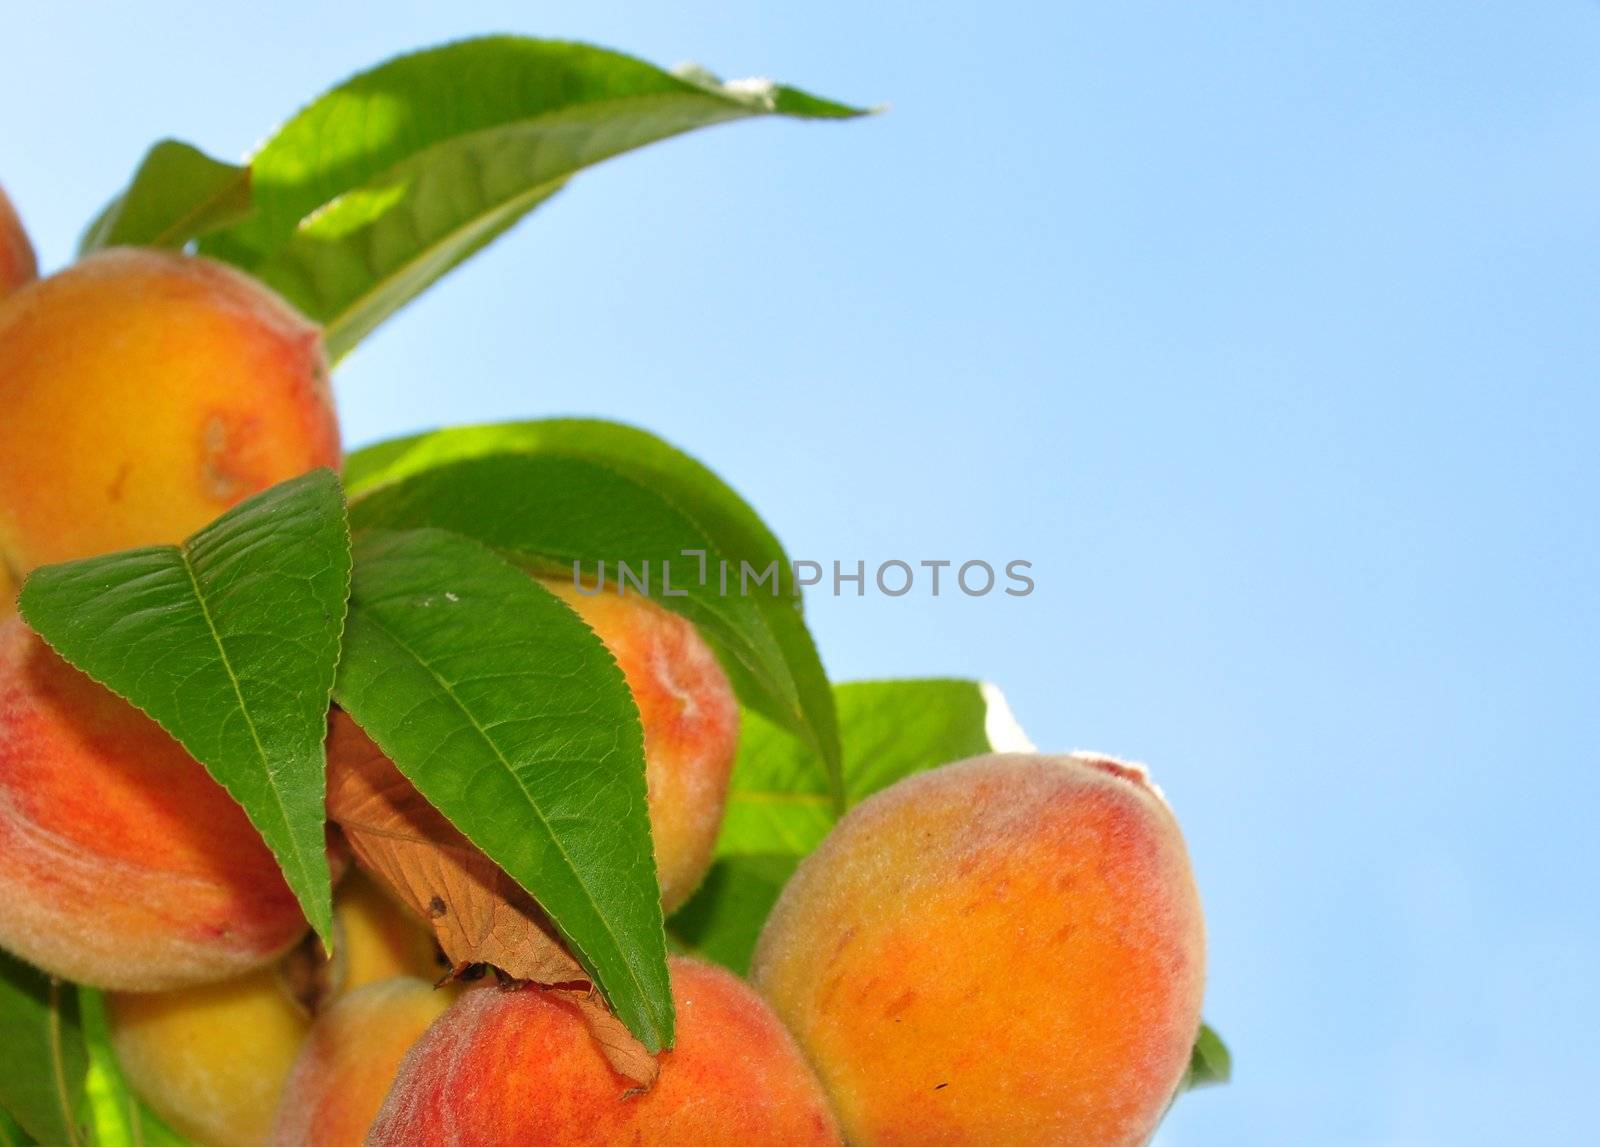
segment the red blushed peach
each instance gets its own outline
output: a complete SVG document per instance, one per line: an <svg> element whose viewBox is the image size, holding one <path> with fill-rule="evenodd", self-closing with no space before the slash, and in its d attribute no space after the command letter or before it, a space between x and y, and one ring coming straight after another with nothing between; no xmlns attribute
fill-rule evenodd
<svg viewBox="0 0 1600 1147"><path fill-rule="evenodd" d="M1204 933L1200 905L1177 822L1141 769L1103 758L996 754L904 779L851 811L797 871L772 912L754 955L753 980L796 1036L831 1095L848 1140L860 1147L1007 1144L1136 1147L1147 1142L1180 1081L1198 1028L1204 976Z"/></svg>
<svg viewBox="0 0 1600 1147"><path fill-rule="evenodd" d="M283 1093L270 1143L275 1147L361 1147L408 1050L451 1003L456 994L434 989L428 982L404 977L370 983L337 1000L316 1022L295 1063Z"/></svg>
<svg viewBox="0 0 1600 1147"><path fill-rule="evenodd" d="M577 592L570 579L549 579L544 582L596 632L621 667L641 717L645 741L648 802L664 910L669 914L692 895L711 864L739 736L739 708L731 687L714 655L690 622L641 597L604 592L589 596Z"/></svg>
<svg viewBox="0 0 1600 1147"><path fill-rule="evenodd" d="M37 277L37 263L33 248L18 216L4 189L0 187L0 297L6 296Z"/></svg>
<svg viewBox="0 0 1600 1147"><path fill-rule="evenodd" d="M610 1068L583 1021L560 996L532 989L505 991L489 985L467 991L409 1052L366 1142L369 1147L601 1147L623 1143L638 1147L804 1147L841 1142L816 1079L771 1011L744 983L727 971L687 959L673 959L671 965L677 1020L677 1046L660 1057L660 1076L650 1091L635 1095Z"/></svg>
<svg viewBox="0 0 1600 1147"><path fill-rule="evenodd" d="M0 889L0 945L50 972L94 987L152 991L220 980L265 965L295 942L308 927L269 850L234 800L156 723L67 664L14 617L0 623Z"/></svg>
<svg viewBox="0 0 1600 1147"><path fill-rule="evenodd" d="M141 545L178 542L243 498L320 466L338 467L342 456L319 330L254 279L208 259L147 249L115 249L99 253L0 300L0 561L16 580L35 566Z"/></svg>

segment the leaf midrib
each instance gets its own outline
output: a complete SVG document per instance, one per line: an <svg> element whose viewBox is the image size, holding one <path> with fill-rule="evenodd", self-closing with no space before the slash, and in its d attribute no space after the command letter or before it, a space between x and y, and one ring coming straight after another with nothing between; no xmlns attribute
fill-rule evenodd
<svg viewBox="0 0 1600 1147"><path fill-rule="evenodd" d="M702 127L777 114L772 109L748 107L735 99L708 91L639 93L572 105L442 138L369 175L302 217L288 232L277 250L252 264L259 272L293 254L295 242L307 233L306 223L348 196L381 183L405 167L423 161L432 151L465 146L480 138L511 130L522 129L580 111L586 113L598 108L602 115L612 115L614 108L640 101L675 100L695 101L708 100L735 110L736 114L702 124L683 127L659 139L630 147L629 151ZM617 156L607 156L541 182L517 194L500 199L489 208L444 233L437 241L422 246L392 274L386 275L356 296L335 316L323 322L324 340L332 352L341 345L341 335L347 323L381 292L381 286L398 279L436 253L447 248L486 219L506 213L530 199L555 194L572 176ZM339 360L346 351L338 350L331 356Z"/></svg>
<svg viewBox="0 0 1600 1147"><path fill-rule="evenodd" d="M303 877L309 877L298 837L292 830L288 811L271 769L269 756L262 741L252 713L245 700L241 684L232 664L226 647L212 617L202 590L187 547L178 547L177 553L183 568L189 579L201 616L218 651L220 660L233 691L267 781L267 785L282 821L282 826Z"/></svg>
<svg viewBox="0 0 1600 1147"><path fill-rule="evenodd" d="M384 624L369 610L363 610L368 622L413 660L441 689L512 778L538 820L539 825L581 890L594 916L601 926L615 951L621 956L631 982L642 999L649 999L649 995L626 951L578 868L547 820L541 807L497 744L457 695L451 684L438 674L415 650ZM578 943L563 928L569 942Z"/></svg>

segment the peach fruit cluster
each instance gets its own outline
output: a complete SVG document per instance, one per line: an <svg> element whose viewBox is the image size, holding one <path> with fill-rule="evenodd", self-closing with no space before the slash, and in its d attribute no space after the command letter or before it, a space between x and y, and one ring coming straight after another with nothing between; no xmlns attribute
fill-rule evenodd
<svg viewBox="0 0 1600 1147"><path fill-rule="evenodd" d="M1141 769L1097 756L1000 755L965 761L906 779L855 807L796 872L762 932L750 983L692 958L670 960L679 1035L648 1091L636 1094L612 1068L567 995L494 979L436 989L445 972L428 929L362 873L350 872L336 891L336 956L311 956L306 923L265 846L238 806L160 726L65 663L15 617L14 594L32 567L128 547L179 541L246 496L342 457L319 330L253 279L207 259L177 252L113 248L43 279L10 200L0 195L0 625L0 945L51 973L106 990L113 1045L127 1079L154 1110L199 1147L515 1147L548 1145L1032 1145L1129 1147L1146 1142L1179 1084L1197 1028L1204 975L1204 927L1183 841L1169 808ZM738 740L738 705L715 656L688 622L641 598L589 597L547 580L617 657L643 721L651 828L665 911L687 901L711 863Z"/></svg>

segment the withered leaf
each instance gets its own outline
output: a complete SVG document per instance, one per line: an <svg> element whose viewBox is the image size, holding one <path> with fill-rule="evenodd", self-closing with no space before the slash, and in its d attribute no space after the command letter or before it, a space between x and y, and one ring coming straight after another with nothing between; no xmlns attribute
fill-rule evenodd
<svg viewBox="0 0 1600 1147"><path fill-rule="evenodd" d="M632 1084L629 1093L646 1090L653 1085L659 1072L659 1063L608 1008L595 991L567 991L578 1015L584 1022L613 1070Z"/></svg>
<svg viewBox="0 0 1600 1147"><path fill-rule="evenodd" d="M447 959L458 972L473 965L488 964L512 979L560 989L572 1001L614 1070L638 1087L649 1088L658 1073L658 1063L594 993L589 976L565 946L539 905L436 810L346 713L336 712L329 727L327 804L329 817L339 825L357 861L431 925Z"/></svg>

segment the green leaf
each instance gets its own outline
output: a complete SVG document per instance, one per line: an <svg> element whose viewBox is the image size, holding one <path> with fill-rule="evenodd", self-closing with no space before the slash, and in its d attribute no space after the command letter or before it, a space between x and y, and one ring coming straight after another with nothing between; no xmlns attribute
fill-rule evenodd
<svg viewBox="0 0 1600 1147"><path fill-rule="evenodd" d="M625 680L604 645L579 618L538 582L476 542L435 529L359 536L345 652L336 689L337 701L437 809L540 903L621 1021L653 1052L672 1044L673 1014L665 961L665 943L646 804L642 729Z"/></svg>
<svg viewBox="0 0 1600 1147"><path fill-rule="evenodd" d="M812 751L761 717L746 710L716 861L695 896L673 918L669 927L676 943L744 975L762 925L793 868L820 843L839 818L821 782L819 764ZM850 683L834 687L844 754L844 782L850 806L912 773L982 753L1031 749L996 687L963 680L921 679Z"/></svg>
<svg viewBox="0 0 1600 1147"><path fill-rule="evenodd" d="M336 668L350 575L349 542L339 481L329 470L317 470L242 502L179 546L148 547L37 569L30 575L18 600L23 618L68 661L149 714L187 749L238 802L271 848L307 916L321 937L331 937L331 883L324 838L326 713Z"/></svg>
<svg viewBox="0 0 1600 1147"><path fill-rule="evenodd" d="M619 423L594 419L560 418L448 428L387 441L353 452L346 461L345 481L353 499L375 486L390 483L451 462L503 453L553 454L587 459L607 466L660 491L713 536L719 550L733 560L745 559L757 564L779 559L786 591L792 586L790 563L780 543L750 505L706 465L646 430Z"/></svg>
<svg viewBox="0 0 1600 1147"><path fill-rule="evenodd" d="M441 528L469 536L553 576L572 578L574 562L582 565L585 585L592 585L599 562L605 562L615 591L619 561L635 571L648 570L648 592L657 603L688 618L720 653L747 704L769 714L806 739L813 751L818 785L843 796L831 721L833 716L820 664L800 617L775 580L741 594L742 565L725 558L714 536L670 498L667 486L643 474L637 479L609 464L562 453L486 454L443 464L376 487L351 504L352 526L357 529ZM722 585L722 569L730 571L726 593Z"/></svg>
<svg viewBox="0 0 1600 1147"><path fill-rule="evenodd" d="M1217 1032L1208 1024L1202 1024L1192 1054L1190 1063L1180 1088L1180 1092L1216 1085L1226 1084L1231 1081L1232 1067L1231 1053Z"/></svg>
<svg viewBox="0 0 1600 1147"><path fill-rule="evenodd" d="M574 43L501 36L459 42L393 59L336 87L289 120L252 158L257 214L206 241L205 250L257 274L325 326L328 351L336 359L411 298L549 197L577 171L629 150L699 127L766 114L818 119L848 118L862 112L770 83L722 85L701 74L681 77L622 54Z"/></svg>
<svg viewBox="0 0 1600 1147"><path fill-rule="evenodd" d="M997 690L967 680L916 679L850 683L834 687L843 747L846 802L849 807L908 774L995 749L1021 747L1020 733L1003 732L1010 717ZM722 855L780 853L804 857L818 844L838 819L819 779L820 768L812 751L757 715L746 713L717 854Z"/></svg>
<svg viewBox="0 0 1600 1147"><path fill-rule="evenodd" d="M36 1140L25 1132L21 1127L4 1109L0 1107L0 1147L34 1147Z"/></svg>
<svg viewBox="0 0 1600 1147"><path fill-rule="evenodd" d="M109 1026L103 993L80 986L77 990L82 1033L89 1060L85 1089L95 1147L185 1147L187 1141L173 1132L147 1109L127 1084L110 1043Z"/></svg>
<svg viewBox="0 0 1600 1147"><path fill-rule="evenodd" d="M78 1147L90 1143L88 1128L81 1114L84 1109L84 1082L88 1061L79 1021L75 988L0 953L0 1104L28 1134L47 1147Z"/></svg>
<svg viewBox="0 0 1600 1147"><path fill-rule="evenodd" d="M715 862L693 898L675 913L670 924L671 937L680 947L707 960L719 963L742 976L748 973L750 960L764 923L783 888L801 860L793 854L727 856Z"/></svg>
<svg viewBox="0 0 1600 1147"><path fill-rule="evenodd" d="M156 143L145 156L127 189L109 203L80 239L79 256L111 246L145 246L179 248L197 237L246 217L251 211L250 169L213 159L190 145L171 139Z"/></svg>
<svg viewBox="0 0 1600 1147"><path fill-rule="evenodd" d="M545 454L582 459L608 468L657 493L696 523L714 548L736 567L742 560L759 570L776 561L781 579L777 598L762 594L749 599L763 615L794 682L796 709L785 709L780 697L740 670L738 654L724 647L724 659L745 702L809 741L817 749L838 802L843 802L842 760L832 691L812 637L800 617L801 598L794 581L792 563L775 536L746 501L704 464L647 431L618 423L588 419L552 419L446 429L386 442L356 452L347 460L346 481L353 497L448 464L499 453Z"/></svg>

